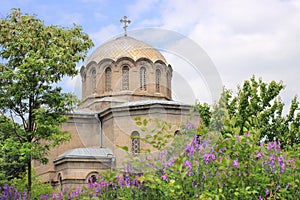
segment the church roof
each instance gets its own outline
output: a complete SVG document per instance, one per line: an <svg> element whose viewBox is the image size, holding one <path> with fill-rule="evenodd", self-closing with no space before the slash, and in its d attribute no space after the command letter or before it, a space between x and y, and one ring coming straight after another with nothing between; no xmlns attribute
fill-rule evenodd
<svg viewBox="0 0 300 200"><path fill-rule="evenodd" d="M105 43L97 48L89 57L86 62L87 64L92 61L94 61L97 63L104 59L111 59L115 61L116 61L120 58L124 57L128 57L136 61L140 58L145 58L149 59L153 62L155 62L159 60L165 62L163 63L167 64L166 60L162 54L156 49L150 45L146 43L131 37L127 36L122 36Z"/></svg>
<svg viewBox="0 0 300 200"><path fill-rule="evenodd" d="M78 148L72 149L59 156L54 161L54 162L65 158L86 158L110 158L114 156L111 150L107 148L93 147L87 147L85 148Z"/></svg>
<svg viewBox="0 0 300 200"><path fill-rule="evenodd" d="M114 108L125 107L129 107L145 105L161 104L164 105L171 105L186 106L190 106L190 105L182 103L183 102L174 101L158 100L154 100L148 99L150 100L133 101L124 103L119 105L113 106L111 107Z"/></svg>

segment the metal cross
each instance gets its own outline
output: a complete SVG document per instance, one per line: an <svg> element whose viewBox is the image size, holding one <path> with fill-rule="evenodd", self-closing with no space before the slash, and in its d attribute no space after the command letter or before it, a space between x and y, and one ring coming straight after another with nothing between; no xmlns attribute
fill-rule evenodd
<svg viewBox="0 0 300 200"><path fill-rule="evenodd" d="M131 21L129 20L127 20L127 16L124 16L123 19L120 20L120 23L124 23L124 28L123 26L124 30L124 36L127 36L127 28L129 23L130 25Z"/></svg>

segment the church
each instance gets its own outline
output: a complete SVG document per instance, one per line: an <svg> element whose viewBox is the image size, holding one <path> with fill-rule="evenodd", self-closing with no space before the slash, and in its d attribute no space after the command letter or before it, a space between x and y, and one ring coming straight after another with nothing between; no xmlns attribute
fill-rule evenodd
<svg viewBox="0 0 300 200"><path fill-rule="evenodd" d="M82 101L76 110L69 114L69 120L62 125L62 130L70 132L71 137L69 141L51 150L48 164L44 165L34 161L35 174L45 182L49 182L54 186L72 185L74 186L88 183L90 177L104 171L115 168L121 169L124 162L128 161L129 155L137 155L143 149L152 149L149 145L138 138L146 135L136 123L135 118L140 117L144 119L158 119L163 120L173 125L174 133L179 129L178 124L184 121L190 114L191 106L183 103L172 100L172 67L158 50L148 44L127 35L126 29L129 22L125 17L120 21L125 24L124 28L125 32L123 36L115 38L99 46L88 58L80 70L82 85ZM128 146L128 152L119 147Z"/></svg>

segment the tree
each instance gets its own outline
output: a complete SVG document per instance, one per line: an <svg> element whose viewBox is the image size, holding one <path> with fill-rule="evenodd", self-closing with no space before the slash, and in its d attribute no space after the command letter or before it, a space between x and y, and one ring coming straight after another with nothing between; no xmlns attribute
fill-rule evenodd
<svg viewBox="0 0 300 200"><path fill-rule="evenodd" d="M14 178L21 178L25 171L26 167L25 163L21 162L20 158L17 153L19 151L20 147L20 143L14 142L18 140L17 139L14 135L10 134L11 132L14 128L18 129L20 128L19 126L15 127L11 119L7 117L4 115L0 115L0 187L5 184L9 180L13 179Z"/></svg>
<svg viewBox="0 0 300 200"><path fill-rule="evenodd" d="M230 91L223 88L223 91L219 100L218 103L214 104L212 108L212 112L210 121L209 126L209 130L212 131L216 131L221 132L223 128L225 119L228 119L228 112L227 108L228 102L231 96L231 95Z"/></svg>
<svg viewBox="0 0 300 200"><path fill-rule="evenodd" d="M231 90L224 89L219 102L215 104L211 110L211 115L205 115L210 118L209 127L209 131L219 131L224 134L228 133L241 135L246 132L250 132L253 130L258 130L261 136L260 136L259 140L274 141L272 140L280 141L283 147L286 146L292 146L300 143L300 120L299 103L296 96L292 100L289 112L285 116L283 113L284 104L280 98L279 94L284 88L283 83L272 81L268 83L263 82L262 79L256 80L254 76L249 80L245 80L241 88L240 86L235 96ZM201 106L197 105L199 109Z"/></svg>
<svg viewBox="0 0 300 200"><path fill-rule="evenodd" d="M52 25L46 26L44 22L34 16L26 14L22 14L19 9L13 9L11 13L4 19L0 19L0 56L3 61L0 68L0 108L1 114L10 118L13 124L10 131L11 137L2 142L9 148L12 137L17 139L13 140L19 147L17 154L22 162L26 163L28 172L28 190L31 190L31 167L32 160L36 160L46 164L47 160L47 154L50 148L55 146L69 139L69 135L60 129L60 125L67 120L66 114L72 111L76 103L76 99L73 94L63 93L62 88L56 85L64 76L74 76L77 74L76 63L85 58L88 50L93 44L88 35L82 32L82 28L75 25L71 28L65 28Z"/></svg>
<svg viewBox="0 0 300 200"><path fill-rule="evenodd" d="M296 97L292 100L290 110L288 114L284 117L283 110L284 104L280 98L279 94L284 88L283 83L272 81L268 83L263 82L262 79L256 80L254 76L249 80L251 81L245 80L242 87L238 87L237 95L231 98L228 94L228 100L226 103L227 111L228 109L229 118L233 120L235 125L238 129L238 134L242 134L245 132L249 131L253 128L259 129L261 135L261 139L266 139L266 141L272 141L274 140L282 142L282 146L291 146L295 143L299 143L299 125L300 113L296 111L299 109L299 104ZM229 130L223 129L225 131Z"/></svg>
<svg viewBox="0 0 300 200"><path fill-rule="evenodd" d="M209 126L211 117L212 114L210 110L210 106L206 103L200 104L202 103L196 102L195 107L194 105L194 109L199 113L199 117L200 116L202 121L201 121L204 126Z"/></svg>

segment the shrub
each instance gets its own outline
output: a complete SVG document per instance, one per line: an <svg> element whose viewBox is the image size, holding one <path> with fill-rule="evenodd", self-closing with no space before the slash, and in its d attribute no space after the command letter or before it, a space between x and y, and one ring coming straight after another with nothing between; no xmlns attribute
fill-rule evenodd
<svg viewBox="0 0 300 200"><path fill-rule="evenodd" d="M96 182L91 181L86 187L78 188L70 188L66 191L58 193L50 193L40 196L41 199L157 199L171 200L175 199L296 199L300 196L299 169L300 163L299 159L300 145L295 145L291 148L282 149L280 142L275 141L266 143L260 141L259 131L254 129L242 135L220 134L217 132L209 132L202 135L198 135L199 131L198 127L191 126L187 124L183 129L190 128L182 131L183 134L175 136L172 144L167 148L161 150L157 155L146 153L134 158L128 162L122 172L109 172L98 175ZM2 199L5 199L6 192L2 192Z"/></svg>

